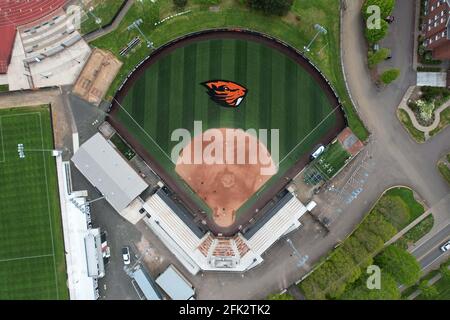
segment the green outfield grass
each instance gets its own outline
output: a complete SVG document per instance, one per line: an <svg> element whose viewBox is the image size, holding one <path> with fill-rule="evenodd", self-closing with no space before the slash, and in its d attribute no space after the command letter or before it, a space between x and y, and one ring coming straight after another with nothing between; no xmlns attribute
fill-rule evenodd
<svg viewBox="0 0 450 320"><path fill-rule="evenodd" d="M280 143L280 171L277 178L290 167L298 158L311 150L320 138L336 124L336 116L333 110L336 106L332 106L321 87L303 67L278 51L258 42L233 39L200 40L179 48L152 64L136 82L121 103L126 112L120 108L117 116L140 141L160 162L169 172L173 172L174 165L170 160L171 150L179 141L171 142L171 135L174 129L184 128L193 133L194 121L202 120L204 131L210 128L279 129ZM231 80L243 85L249 90L246 98L237 109L224 108L211 101L202 82L216 79Z"/></svg>
<svg viewBox="0 0 450 320"><path fill-rule="evenodd" d="M182 10L191 10L188 14L176 17L156 26L156 22L177 12L171 0L159 0L153 4L150 0L135 1L117 30L93 41L92 46L112 51L124 64L115 80L107 93L107 99L111 99L120 84L139 62L150 53L146 46L142 45L135 49L129 56L123 57L119 55L120 50L132 39L140 34L135 31L128 31L127 27L135 20L142 18L144 22L141 26L142 31L154 42L155 47L159 47L169 41L186 34L212 28L237 27L245 28L268 34L278 38L301 51L311 40L315 34L314 24L319 23L329 31L326 35L318 37L312 46L312 50L308 57L315 63L331 82L338 94L345 110L350 127L360 140L365 141L368 137L368 133L355 110L347 92L340 62L340 8L339 1L323 0L295 0L290 13L287 17L270 16L262 14L258 11L250 10L239 0L226 0L220 1L220 8L217 12L209 10L209 6L202 1L188 1L187 7Z"/></svg>
<svg viewBox="0 0 450 320"><path fill-rule="evenodd" d="M33 150L53 149L53 140L50 116L48 105L30 108L20 108L0 110L0 249L0 299L68 299L63 242L57 185L55 161L51 153ZM23 143L25 150L25 159L20 159L18 155L18 143Z"/></svg>

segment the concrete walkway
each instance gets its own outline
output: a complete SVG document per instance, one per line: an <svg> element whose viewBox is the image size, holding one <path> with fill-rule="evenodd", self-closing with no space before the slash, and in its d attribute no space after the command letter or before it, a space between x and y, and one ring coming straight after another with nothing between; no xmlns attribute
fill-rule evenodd
<svg viewBox="0 0 450 320"><path fill-rule="evenodd" d="M85 35L84 38L86 42L91 42L117 29L117 28L120 24L128 11L134 3L134 0L127 0L127 2L116 17L114 21L108 26L104 28L101 28L97 30Z"/></svg>
<svg viewBox="0 0 450 320"><path fill-rule="evenodd" d="M435 117L434 122L429 126L423 126L418 122L414 113L407 104L407 102L416 87L411 85L406 92L398 108L403 110L407 112L415 128L425 133L426 139L428 139L430 132L434 130L439 126L441 117L440 116L442 112L450 106L450 100L446 102L434 111Z"/></svg>

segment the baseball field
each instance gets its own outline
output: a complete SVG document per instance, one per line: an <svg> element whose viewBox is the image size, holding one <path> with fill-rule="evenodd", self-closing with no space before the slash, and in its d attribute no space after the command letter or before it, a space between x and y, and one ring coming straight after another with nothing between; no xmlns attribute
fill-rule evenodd
<svg viewBox="0 0 450 320"><path fill-rule="evenodd" d="M46 149L54 149L49 106L6 109L0 110L0 299L68 299L63 242L57 186L55 161L50 152L42 152ZM23 143L24 157L19 157L18 145Z"/></svg>
<svg viewBox="0 0 450 320"><path fill-rule="evenodd" d="M171 150L179 141L171 141L171 134L175 129L184 128L192 132L194 127L194 121L202 121L203 131L213 128L268 129L279 129L279 158L280 171L266 185L277 180L301 158L307 156L318 143L335 136L343 122L337 101L323 79L305 60L297 59L295 55L279 44L274 45L253 36L233 35L232 32L213 36L207 35L179 42L158 52L139 69L135 73L117 97L111 114L114 122L120 123L156 160L173 178L177 179L174 169L175 165L170 159ZM211 100L202 83L214 80L232 81L247 88L247 93L242 103L237 108L224 108ZM267 147L271 151L270 138Z"/></svg>

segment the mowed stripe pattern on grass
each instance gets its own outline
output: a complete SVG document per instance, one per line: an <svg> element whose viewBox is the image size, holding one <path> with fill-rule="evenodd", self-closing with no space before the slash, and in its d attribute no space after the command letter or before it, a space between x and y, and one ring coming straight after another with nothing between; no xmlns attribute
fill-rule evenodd
<svg viewBox="0 0 450 320"><path fill-rule="evenodd" d="M255 41L234 39L200 40L177 49L153 63L134 84L120 104L127 111L119 110L117 116L155 157L168 169L172 169L173 165L159 148L169 155L176 142L171 142L171 133L178 128L183 128L193 131L194 120L202 120L204 131L210 128L275 129L280 129L280 159L289 156L282 166L287 169L302 155L311 149L317 141L335 125L336 117L328 99L319 84L297 63L277 50ZM219 106L209 99L201 82L218 79L233 81L244 85L248 90L248 95L238 109L228 109Z"/></svg>
<svg viewBox="0 0 450 320"><path fill-rule="evenodd" d="M53 149L53 142L49 109L46 105L41 107L0 110L0 128L2 140L0 160L5 159L0 164L0 299L64 299L68 297L65 268L64 253L57 188L55 161L50 152L34 151L30 150ZM24 145L26 156L23 160L19 158L17 149L20 142Z"/></svg>

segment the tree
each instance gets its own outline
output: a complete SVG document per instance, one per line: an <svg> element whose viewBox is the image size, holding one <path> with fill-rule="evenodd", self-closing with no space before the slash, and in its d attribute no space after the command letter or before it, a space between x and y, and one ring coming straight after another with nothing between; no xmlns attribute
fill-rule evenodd
<svg viewBox="0 0 450 320"><path fill-rule="evenodd" d="M382 253L375 257L374 261L382 270L384 275L385 271L386 272L391 274L397 282L408 286L412 285L418 281L421 275L421 268L415 257L405 250L395 245L391 245L386 248Z"/></svg>
<svg viewBox="0 0 450 320"><path fill-rule="evenodd" d="M381 18L384 19L388 16L391 15L393 10L395 6L395 0L366 0L362 8L362 13L365 20L373 13L369 12L368 12L367 8L370 6L378 6L380 9Z"/></svg>
<svg viewBox="0 0 450 320"><path fill-rule="evenodd" d="M381 276L381 289L368 289L366 284L367 276L362 277L352 286L345 291L340 298L344 300L396 300L400 299L401 295L396 282L394 278L390 274L386 273Z"/></svg>
<svg viewBox="0 0 450 320"><path fill-rule="evenodd" d="M397 79L400 74L400 70L398 69L393 68L385 71L381 74L380 78L382 82L382 83L386 84L386 85L391 83Z"/></svg>
<svg viewBox="0 0 450 320"><path fill-rule="evenodd" d="M186 6L187 2L187 0L173 0L173 1L175 5L176 6L180 8L182 8Z"/></svg>
<svg viewBox="0 0 450 320"><path fill-rule="evenodd" d="M365 30L365 36L368 42L372 44L377 42L384 38L387 34L389 27L389 26L387 22L383 20L381 20L379 29L375 28L370 29L366 27Z"/></svg>
<svg viewBox="0 0 450 320"><path fill-rule="evenodd" d="M422 296L426 299L432 299L438 295L439 294L437 288L429 284L428 280L422 280L419 285L418 288L420 289L421 293Z"/></svg>
<svg viewBox="0 0 450 320"><path fill-rule="evenodd" d="M262 11L268 15L277 15L281 16L286 15L289 11L293 3L293 0L246 0L247 5L251 8Z"/></svg>
<svg viewBox="0 0 450 320"><path fill-rule="evenodd" d="M448 264L444 263L442 264L441 264L439 269L441 274L443 278L449 280L450 282L450 270Z"/></svg>
<svg viewBox="0 0 450 320"><path fill-rule="evenodd" d="M369 68L372 68L378 64L383 61L388 57L390 56L391 52L391 50L387 48L382 48L380 49L374 53L369 53L368 60L368 64Z"/></svg>

